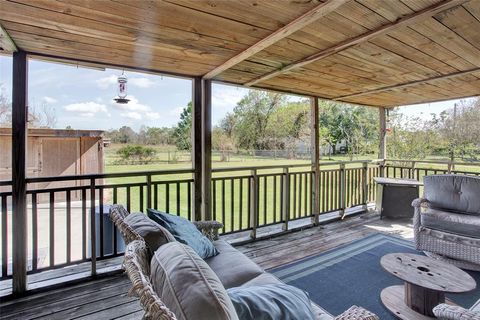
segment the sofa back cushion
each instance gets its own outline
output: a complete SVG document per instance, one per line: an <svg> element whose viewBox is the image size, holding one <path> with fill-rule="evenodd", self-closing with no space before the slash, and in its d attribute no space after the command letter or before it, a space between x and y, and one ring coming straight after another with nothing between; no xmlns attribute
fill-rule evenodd
<svg viewBox="0 0 480 320"><path fill-rule="evenodd" d="M424 197L429 200L434 208L444 209L461 213L480 214L480 178L478 177L459 175L433 175L424 177Z"/></svg>
<svg viewBox="0 0 480 320"><path fill-rule="evenodd" d="M216 275L202 259L189 247L178 242L173 242L162 246L162 249L157 251L152 258L151 265L151 280L155 291L168 308L176 315L179 320L238 320L235 309L225 289Z"/></svg>
<svg viewBox="0 0 480 320"><path fill-rule="evenodd" d="M158 224L154 221L148 218L145 214L136 212L128 215L124 220L126 224L142 237L148 246L152 253L156 251L159 247L169 242L174 242L175 238L170 234L170 232Z"/></svg>

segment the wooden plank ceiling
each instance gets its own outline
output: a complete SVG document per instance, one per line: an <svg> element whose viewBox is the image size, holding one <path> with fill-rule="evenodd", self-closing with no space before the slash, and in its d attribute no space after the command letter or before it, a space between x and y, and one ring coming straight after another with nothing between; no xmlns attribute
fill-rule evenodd
<svg viewBox="0 0 480 320"><path fill-rule="evenodd" d="M394 106L480 95L480 0L326 0L322 1L306 0L174 0L152 1L126 0L0 0L0 23L18 48L28 52L104 64L115 64L189 76L207 76L216 80L237 84L284 91L359 104L378 106Z"/></svg>

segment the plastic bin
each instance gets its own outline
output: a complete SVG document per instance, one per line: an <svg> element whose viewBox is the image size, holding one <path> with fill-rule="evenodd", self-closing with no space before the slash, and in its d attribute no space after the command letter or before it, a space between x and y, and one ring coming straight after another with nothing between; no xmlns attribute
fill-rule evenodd
<svg viewBox="0 0 480 320"><path fill-rule="evenodd" d="M109 216L109 212L111 205L107 204L103 204L103 216L101 216L101 209L99 205L95 207L96 249L97 257L100 257L100 245L101 241L100 236L101 224L100 219L103 219L103 255L105 256L114 254L114 229L116 233L116 237L117 253L122 253L125 249L125 244L122 235L118 229L114 228L114 224ZM88 233L87 237L89 240L87 251L90 258L91 252L91 248L90 233Z"/></svg>

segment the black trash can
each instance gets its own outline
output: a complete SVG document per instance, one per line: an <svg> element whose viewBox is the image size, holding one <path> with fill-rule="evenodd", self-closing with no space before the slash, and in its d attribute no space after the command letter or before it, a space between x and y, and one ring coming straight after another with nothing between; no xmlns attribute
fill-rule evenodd
<svg viewBox="0 0 480 320"><path fill-rule="evenodd" d="M110 204L103 204L103 215L101 215L102 211L100 206L95 206L95 219L96 249L96 253L97 257L101 257L101 250L100 246L101 242L101 218L103 221L103 255L105 256L114 254L114 229L116 233L116 245L117 253L122 253L125 249L125 244L122 236L119 230L115 228L113 221L109 217ZM89 240L88 249L87 249L89 258L91 254L91 244L90 233L87 236Z"/></svg>

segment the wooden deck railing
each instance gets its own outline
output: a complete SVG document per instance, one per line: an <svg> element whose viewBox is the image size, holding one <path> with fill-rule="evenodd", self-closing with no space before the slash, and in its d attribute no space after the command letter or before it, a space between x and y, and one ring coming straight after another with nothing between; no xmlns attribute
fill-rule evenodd
<svg viewBox="0 0 480 320"><path fill-rule="evenodd" d="M121 255L123 251L123 242L108 218L108 204L122 204L130 211L146 212L146 208L154 208L193 220L193 169L177 170L102 174L92 175L29 178L27 195L28 207L28 273L30 274L83 262L91 262L92 273L96 272L96 261ZM430 174L456 173L480 175L480 165L478 171L460 170L454 168L463 164L422 161L390 160L386 161L362 161L322 163L317 178L310 164L223 168L212 169L212 218L225 224L220 233L227 234L249 230L251 238L257 237L257 228L283 223L283 229L287 229L292 221L316 216L336 211L342 216L347 208L366 205L375 200L376 188L373 178L382 174L387 177L402 177L418 179ZM1 280L11 278L12 237L11 220L11 191L0 192L1 232ZM320 186L317 213L314 207L313 184L316 178ZM55 187L50 185L68 180L72 186ZM11 181L0 181L0 188L11 186Z"/></svg>

